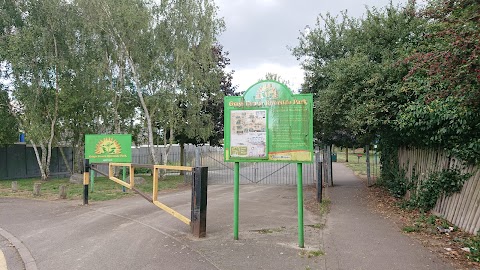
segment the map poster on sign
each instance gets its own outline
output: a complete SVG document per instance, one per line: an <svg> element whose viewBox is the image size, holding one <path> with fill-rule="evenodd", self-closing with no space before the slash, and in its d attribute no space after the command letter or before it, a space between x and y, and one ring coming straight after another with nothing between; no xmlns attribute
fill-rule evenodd
<svg viewBox="0 0 480 270"><path fill-rule="evenodd" d="M130 134L86 134L85 137L85 159L89 159L90 163L131 163L132 157L131 153L131 149L132 139Z"/></svg>
<svg viewBox="0 0 480 270"><path fill-rule="evenodd" d="M225 145L224 159L231 162L252 161L293 162L313 162L313 98L311 94L300 94L294 95L288 87L276 81L262 81L253 85L241 96L233 96L225 97L224 102L225 115L224 122L225 135L224 139Z"/></svg>
<svg viewBox="0 0 480 270"><path fill-rule="evenodd" d="M231 112L230 123L232 123L230 127L231 145L230 143L232 157L245 158L267 158L267 141L266 130L267 126L266 117L266 110L233 110Z"/></svg>

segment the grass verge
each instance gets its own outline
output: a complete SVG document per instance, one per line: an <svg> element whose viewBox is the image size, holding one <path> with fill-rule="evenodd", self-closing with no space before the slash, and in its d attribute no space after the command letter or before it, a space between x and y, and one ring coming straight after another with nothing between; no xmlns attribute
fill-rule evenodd
<svg viewBox="0 0 480 270"><path fill-rule="evenodd" d="M59 198L59 187L64 184L67 188L67 199L74 200L81 199L83 195L83 184L78 184L70 183L68 178L56 178L45 181L33 178L31 179L5 180L0 180L0 197L34 198L37 199L54 200ZM122 198L134 195L135 193L128 189L123 193L122 186L104 177L96 177L94 183L92 192L90 184L89 200L94 201L102 201ZM175 175L173 176L166 176L165 179L159 181L159 191L176 189L185 186L184 181L184 176ZM153 185L152 182L152 176L141 176L146 180L144 184L134 185L140 190L148 194L152 194ZM33 189L34 183L41 183L41 189L40 196L33 196ZM12 192L12 182L17 181L18 188L16 192Z"/></svg>

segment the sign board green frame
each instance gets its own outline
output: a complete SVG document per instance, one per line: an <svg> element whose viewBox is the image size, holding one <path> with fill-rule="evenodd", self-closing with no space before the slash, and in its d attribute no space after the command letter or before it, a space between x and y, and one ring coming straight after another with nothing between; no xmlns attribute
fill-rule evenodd
<svg viewBox="0 0 480 270"><path fill-rule="evenodd" d="M242 96L229 96L224 98L224 160L228 162L265 162L306 163L313 162L313 94L293 94L287 86L275 81L261 81L251 86Z"/></svg>
<svg viewBox="0 0 480 270"><path fill-rule="evenodd" d="M131 134L86 134L85 137L85 159L89 159L90 163L131 163L132 157L131 150L132 138Z"/></svg>

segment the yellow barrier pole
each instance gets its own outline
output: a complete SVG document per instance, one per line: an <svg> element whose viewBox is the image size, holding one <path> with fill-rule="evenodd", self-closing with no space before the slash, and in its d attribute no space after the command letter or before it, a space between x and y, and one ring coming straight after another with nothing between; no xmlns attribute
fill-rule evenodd
<svg viewBox="0 0 480 270"><path fill-rule="evenodd" d="M153 192L152 196L153 202L158 200L158 169L154 167L153 168Z"/></svg>
<svg viewBox="0 0 480 270"><path fill-rule="evenodd" d="M134 186L134 166L133 168L132 164L129 165L130 181L130 185L132 189Z"/></svg>
<svg viewBox="0 0 480 270"><path fill-rule="evenodd" d="M153 201L153 202L156 206L170 214L178 219L188 225L190 225L191 221L187 218L176 211L165 205L166 204L161 203L157 200Z"/></svg>

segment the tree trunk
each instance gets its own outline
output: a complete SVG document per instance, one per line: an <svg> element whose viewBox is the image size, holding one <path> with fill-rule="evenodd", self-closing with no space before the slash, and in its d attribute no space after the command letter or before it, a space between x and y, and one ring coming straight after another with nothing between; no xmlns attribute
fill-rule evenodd
<svg viewBox="0 0 480 270"><path fill-rule="evenodd" d="M52 143L53 142L49 141L47 147L46 152L47 150L47 154L45 158L45 167L47 178L49 177L50 173L50 168L52 152ZM42 150L43 152L43 147Z"/></svg>
<svg viewBox="0 0 480 270"><path fill-rule="evenodd" d="M83 134L80 134L80 135L76 144L74 144L74 171L77 173L83 173L84 167L84 149Z"/></svg>
<svg viewBox="0 0 480 270"><path fill-rule="evenodd" d="M67 159L64 152L63 147L58 147L59 150L63 160L66 166L66 167L70 174L71 176L73 173L73 172Z"/></svg>
<svg viewBox="0 0 480 270"><path fill-rule="evenodd" d="M48 178L50 173L49 166L49 156L47 148L44 143L40 143L40 145L42 152L41 156L42 166L44 171L45 179L42 175L42 180L46 181Z"/></svg>
<svg viewBox="0 0 480 270"><path fill-rule="evenodd" d="M349 159L348 152L348 146L347 146L345 151L346 155L346 162L349 162L348 157Z"/></svg>
<svg viewBox="0 0 480 270"><path fill-rule="evenodd" d="M43 142L39 145L42 147L42 156L47 155L43 158L45 163L45 174L47 178L41 180L45 180L49 177L50 171L50 165L52 153L52 146L55 135L55 126L57 118L58 111L59 95L59 86L58 79L57 68L55 65L55 99L53 115L51 115L50 132L50 136L47 143L47 150ZM58 58L58 53L56 37L53 36L55 55L56 58ZM46 149L46 154L45 152Z"/></svg>
<svg viewBox="0 0 480 270"><path fill-rule="evenodd" d="M38 151L37 147L33 140L30 140L31 144L32 144L37 161L41 174L42 181L43 180L47 178L47 177L43 168L43 164L39 154Z"/></svg>
<svg viewBox="0 0 480 270"><path fill-rule="evenodd" d="M128 58L131 66L134 77L134 79L136 86L137 94L139 98L145 117L147 126L149 147L153 163L154 164L158 164L157 157L156 159L154 148L153 132L152 125L150 114L145 102L140 85L140 82L138 78L138 74L136 72L135 66L133 61L130 56Z"/></svg>
<svg viewBox="0 0 480 270"><path fill-rule="evenodd" d="M119 77L117 85L117 87L114 86L114 83L113 76L112 72L109 73L110 79L110 87L113 94L113 98L114 102L113 107L114 113L114 133L119 134L121 133L121 125L120 127L121 119L118 110L121 103L123 90L124 90L123 84L124 80L123 70L124 62L123 55L124 54L120 53L119 58L120 59L118 63L119 69ZM108 53L107 55L107 61L108 59ZM117 93L118 90L118 95Z"/></svg>
<svg viewBox="0 0 480 270"><path fill-rule="evenodd" d="M142 91L142 86L140 82L139 75L137 72L135 62L134 62L130 53L123 39L116 28L112 27L114 35L118 38L119 44L123 50L122 52L126 58L127 61L130 67L132 72L136 90L138 96L145 116L147 126L148 136L148 140L151 157L154 164L158 164L157 159L155 155L154 146L152 126L152 122L151 120L150 113L144 99ZM106 6L103 6L104 11L107 16L111 19L110 9L107 4Z"/></svg>

